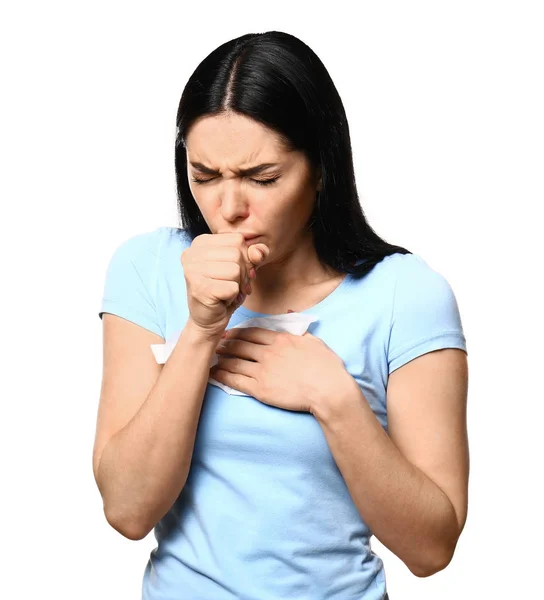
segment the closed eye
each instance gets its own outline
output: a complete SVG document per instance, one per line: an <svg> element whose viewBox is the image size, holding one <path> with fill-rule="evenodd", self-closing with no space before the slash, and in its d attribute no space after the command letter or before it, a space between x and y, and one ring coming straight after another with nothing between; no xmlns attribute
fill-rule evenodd
<svg viewBox="0 0 544 600"><path fill-rule="evenodd" d="M262 180L253 179L249 179L256 184L264 186L273 184L275 182L280 178L276 177L274 178ZM216 178L206 179L192 178L191 181L198 184L203 184L207 183L211 181Z"/></svg>

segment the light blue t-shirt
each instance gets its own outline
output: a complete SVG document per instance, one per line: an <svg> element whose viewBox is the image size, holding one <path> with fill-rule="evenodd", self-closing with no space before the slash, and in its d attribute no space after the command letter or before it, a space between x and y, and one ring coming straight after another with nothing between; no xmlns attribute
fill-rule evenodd
<svg viewBox="0 0 544 600"><path fill-rule="evenodd" d="M360 517L318 422L311 413L299 413L269 406L250 396L230 395L215 385L207 384L188 479L178 499L154 530L157 542L143 574L142 600L382 600L387 586L382 560L370 548L371 531ZM308 329L343 359L346 369L358 383L380 423L387 430L386 391L389 374L417 356L442 348L467 349L458 307L451 285L417 254L395 254L385 258L359 281L350 275L323 301L303 312L318 318ZM179 255L191 244L186 231L166 226L128 238L116 248L108 267L100 312L117 314L165 338L184 328L188 315L185 281ZM228 329L251 317L264 315L241 307L232 316Z"/></svg>

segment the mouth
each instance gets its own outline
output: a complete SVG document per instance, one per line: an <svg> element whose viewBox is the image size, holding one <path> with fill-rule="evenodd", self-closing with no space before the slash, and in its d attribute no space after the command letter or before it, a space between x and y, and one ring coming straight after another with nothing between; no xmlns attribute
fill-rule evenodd
<svg viewBox="0 0 544 600"><path fill-rule="evenodd" d="M247 243L249 241L253 241L262 236L258 235L252 235L248 236L244 235L244 239L246 242Z"/></svg>

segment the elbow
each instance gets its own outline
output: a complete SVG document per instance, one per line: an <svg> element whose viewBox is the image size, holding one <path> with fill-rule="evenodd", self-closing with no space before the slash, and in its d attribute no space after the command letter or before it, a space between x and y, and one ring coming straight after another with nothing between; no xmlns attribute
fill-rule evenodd
<svg viewBox="0 0 544 600"><path fill-rule="evenodd" d="M459 535L454 535L441 540L435 544L430 544L425 551L421 551L414 557L412 561L404 563L416 577L429 577L434 574L444 570L451 562L459 539Z"/></svg>
<svg viewBox="0 0 544 600"><path fill-rule="evenodd" d="M405 563L413 574L420 578L424 578L429 577L445 569L451 562L453 558L457 544L463 528L463 524L458 522L457 518L454 512L452 516L443 527L440 537L434 539L427 544L421 544L418 552L409 563Z"/></svg>
<svg viewBox="0 0 544 600"><path fill-rule="evenodd" d="M416 576L420 578L424 578L429 577L443 570L449 565L453 558L457 541L450 543L439 548L434 548L425 555L419 555L416 562L406 563L410 571Z"/></svg>
<svg viewBox="0 0 544 600"><path fill-rule="evenodd" d="M134 519L128 519L124 516L104 510L104 513L107 521L110 526L126 538L133 541L138 541L144 539L153 528L149 527L140 520Z"/></svg>
<svg viewBox="0 0 544 600"><path fill-rule="evenodd" d="M429 577L443 570L448 566L453 556L452 554L450 557L444 560L440 560L428 561L424 563L422 562L416 565L407 565L411 572L416 576L420 578L424 578Z"/></svg>

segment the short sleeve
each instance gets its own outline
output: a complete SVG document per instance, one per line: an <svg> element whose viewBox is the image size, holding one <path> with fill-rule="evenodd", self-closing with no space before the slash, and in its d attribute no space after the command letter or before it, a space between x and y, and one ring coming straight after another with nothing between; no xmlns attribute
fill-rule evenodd
<svg viewBox="0 0 544 600"><path fill-rule="evenodd" d="M457 348L467 352L466 342L457 301L451 286L444 276L434 270L417 254L407 254L401 256L395 287L388 352L389 373L425 353L444 348Z"/></svg>
<svg viewBox="0 0 544 600"><path fill-rule="evenodd" d="M111 257L106 271L104 287L100 310L98 314L101 319L104 312L114 314L132 322L164 338L157 312L157 306L156 301L157 273L162 227L157 230L136 235L124 241L116 248Z"/></svg>

